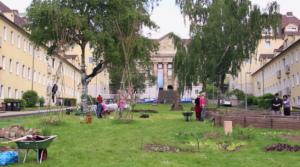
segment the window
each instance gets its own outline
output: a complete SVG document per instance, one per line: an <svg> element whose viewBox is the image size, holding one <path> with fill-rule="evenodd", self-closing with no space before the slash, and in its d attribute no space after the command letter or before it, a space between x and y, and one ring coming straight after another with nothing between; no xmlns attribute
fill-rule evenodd
<svg viewBox="0 0 300 167"><path fill-rule="evenodd" d="M270 43L270 41L266 41L266 48L269 49L271 48Z"/></svg>
<svg viewBox="0 0 300 167"><path fill-rule="evenodd" d="M38 77L40 78L38 78L40 85L41 83L41 74L40 71Z"/></svg>
<svg viewBox="0 0 300 167"><path fill-rule="evenodd" d="M292 75L292 87L294 87L294 75Z"/></svg>
<svg viewBox="0 0 300 167"><path fill-rule="evenodd" d="M38 56L38 48L36 47L34 47L34 57L37 58Z"/></svg>
<svg viewBox="0 0 300 167"><path fill-rule="evenodd" d="M48 75L47 81L47 85L50 86L50 80Z"/></svg>
<svg viewBox="0 0 300 167"><path fill-rule="evenodd" d="M251 63L250 59L246 59L245 62L246 64L250 64Z"/></svg>
<svg viewBox="0 0 300 167"><path fill-rule="evenodd" d="M298 105L300 105L300 96L298 96Z"/></svg>
<svg viewBox="0 0 300 167"><path fill-rule="evenodd" d="M22 77L25 78L25 65L23 65L22 68Z"/></svg>
<svg viewBox="0 0 300 167"><path fill-rule="evenodd" d="M13 66L13 62L11 58L9 61L9 72L12 73L13 69L12 70Z"/></svg>
<svg viewBox="0 0 300 167"><path fill-rule="evenodd" d="M20 35L18 35L17 40L17 47L20 48L21 43L21 39Z"/></svg>
<svg viewBox="0 0 300 167"><path fill-rule="evenodd" d="M277 62L275 65L275 72L277 72Z"/></svg>
<svg viewBox="0 0 300 167"><path fill-rule="evenodd" d="M70 44L69 49L72 50L74 49L74 44Z"/></svg>
<svg viewBox="0 0 300 167"><path fill-rule="evenodd" d="M285 43L286 49L288 46L288 38L287 40L286 38Z"/></svg>
<svg viewBox="0 0 300 167"><path fill-rule="evenodd" d="M34 70L33 73L33 79L35 83L36 81L36 70Z"/></svg>
<svg viewBox="0 0 300 167"><path fill-rule="evenodd" d="M11 87L8 87L8 98L11 98Z"/></svg>
<svg viewBox="0 0 300 167"><path fill-rule="evenodd" d="M292 65L294 60L293 59L293 51L291 54L291 63Z"/></svg>
<svg viewBox="0 0 300 167"><path fill-rule="evenodd" d="M89 42L89 49L93 49L93 43L91 42Z"/></svg>
<svg viewBox="0 0 300 167"><path fill-rule="evenodd" d="M52 67L55 68L55 60L56 59L52 58Z"/></svg>
<svg viewBox="0 0 300 167"><path fill-rule="evenodd" d="M158 68L162 68L162 64L158 64Z"/></svg>
<svg viewBox="0 0 300 167"><path fill-rule="evenodd" d="M168 75L171 76L172 76L172 70L168 70Z"/></svg>
<svg viewBox="0 0 300 167"><path fill-rule="evenodd" d="M295 56L295 60L297 63L298 59L298 49L296 49Z"/></svg>
<svg viewBox="0 0 300 167"><path fill-rule="evenodd" d="M4 26L3 35L3 40L5 40L6 42L7 38L7 27Z"/></svg>
<svg viewBox="0 0 300 167"><path fill-rule="evenodd" d="M198 90L195 90L195 94L198 94Z"/></svg>
<svg viewBox="0 0 300 167"><path fill-rule="evenodd" d="M172 64L168 64L168 68L172 68Z"/></svg>
<svg viewBox="0 0 300 167"><path fill-rule="evenodd" d="M279 60L278 66L278 70L280 70L280 62Z"/></svg>
<svg viewBox="0 0 300 167"><path fill-rule="evenodd" d="M32 45L33 44L29 43L29 54L32 55Z"/></svg>
<svg viewBox="0 0 300 167"><path fill-rule="evenodd" d="M91 64L93 63L93 58L91 57L88 58L88 63Z"/></svg>
<svg viewBox="0 0 300 167"><path fill-rule="evenodd" d="M15 32L11 31L11 43L13 46L14 42L14 33Z"/></svg>
<svg viewBox="0 0 300 167"><path fill-rule="evenodd" d="M42 50L40 50L40 53L39 58L41 62L42 60Z"/></svg>
<svg viewBox="0 0 300 167"><path fill-rule="evenodd" d="M268 79L268 70L267 68L266 76Z"/></svg>
<svg viewBox="0 0 300 167"><path fill-rule="evenodd" d="M290 88L290 78L288 77L287 82L287 84L288 82L287 87Z"/></svg>
<svg viewBox="0 0 300 167"><path fill-rule="evenodd" d="M6 61L6 57L4 56L2 56L2 70L5 70Z"/></svg>
<svg viewBox="0 0 300 167"><path fill-rule="evenodd" d="M44 63L47 63L47 55L45 51L44 54Z"/></svg>
<svg viewBox="0 0 300 167"><path fill-rule="evenodd" d="M24 39L24 42L23 47L25 53L26 51L27 43L26 39Z"/></svg>
<svg viewBox="0 0 300 167"><path fill-rule="evenodd" d="M289 55L287 55L286 61L286 65L289 65Z"/></svg>
<svg viewBox="0 0 300 167"><path fill-rule="evenodd" d="M285 58L283 58L282 61L282 69L285 69Z"/></svg>
<svg viewBox="0 0 300 167"><path fill-rule="evenodd" d="M15 99L18 99L18 89L15 89Z"/></svg>
<svg viewBox="0 0 300 167"><path fill-rule="evenodd" d="M43 85L45 85L45 75L43 75Z"/></svg>
<svg viewBox="0 0 300 167"><path fill-rule="evenodd" d="M4 85L1 85L0 90L0 99L4 99Z"/></svg>
<svg viewBox="0 0 300 167"><path fill-rule="evenodd" d="M297 73L296 78L297 85L299 85L299 73Z"/></svg>
<svg viewBox="0 0 300 167"><path fill-rule="evenodd" d="M19 62L16 62L16 75L19 75Z"/></svg>
<svg viewBox="0 0 300 167"><path fill-rule="evenodd" d="M30 81L31 77L31 68L28 68L28 78Z"/></svg>

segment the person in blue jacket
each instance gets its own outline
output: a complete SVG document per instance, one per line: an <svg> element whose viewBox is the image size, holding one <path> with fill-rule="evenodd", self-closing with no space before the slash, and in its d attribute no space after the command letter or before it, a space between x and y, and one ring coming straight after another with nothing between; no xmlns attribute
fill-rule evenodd
<svg viewBox="0 0 300 167"><path fill-rule="evenodd" d="M97 118L102 118L102 114L101 116L102 112L102 104L100 103L98 103L97 108Z"/></svg>

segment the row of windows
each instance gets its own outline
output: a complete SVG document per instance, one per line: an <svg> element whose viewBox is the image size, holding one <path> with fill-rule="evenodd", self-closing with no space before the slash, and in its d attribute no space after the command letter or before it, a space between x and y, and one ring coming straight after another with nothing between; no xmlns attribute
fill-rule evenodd
<svg viewBox="0 0 300 167"><path fill-rule="evenodd" d="M24 91L21 91L21 95L19 98L19 91L18 89L14 89L14 97L12 97L12 88L10 87L7 88L8 94L8 98L13 98L17 99L22 98L22 97L24 93ZM0 99L4 99L4 95L5 89L4 85L1 85L0 88Z"/></svg>

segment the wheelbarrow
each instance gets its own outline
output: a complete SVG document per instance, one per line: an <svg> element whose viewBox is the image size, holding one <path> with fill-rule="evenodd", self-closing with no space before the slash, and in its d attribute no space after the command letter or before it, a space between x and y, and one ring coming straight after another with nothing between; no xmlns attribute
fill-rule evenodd
<svg viewBox="0 0 300 167"><path fill-rule="evenodd" d="M53 140L57 138L57 135L48 136L32 135L28 135L14 140L6 137L0 137L1 138L6 138L12 141L7 142L2 142L2 144L6 144L9 143L14 142L17 144L18 150L18 155L19 153L18 159L19 164L20 162L20 149L27 149L23 162L24 163L28 154L29 149L32 149L37 152L37 163L40 164L41 164L42 160L46 160L47 158L47 148L49 147Z"/></svg>
<svg viewBox="0 0 300 167"><path fill-rule="evenodd" d="M182 111L183 116L185 116L186 120L187 121L191 120L191 116L192 116L194 112L193 111L189 112L184 111L183 113Z"/></svg>

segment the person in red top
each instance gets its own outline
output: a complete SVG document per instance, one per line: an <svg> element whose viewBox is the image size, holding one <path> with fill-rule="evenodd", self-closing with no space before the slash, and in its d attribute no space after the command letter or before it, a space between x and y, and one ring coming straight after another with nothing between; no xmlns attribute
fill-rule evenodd
<svg viewBox="0 0 300 167"><path fill-rule="evenodd" d="M196 116L196 120L200 121L201 117L200 102L200 96L199 94L195 100L195 108Z"/></svg>
<svg viewBox="0 0 300 167"><path fill-rule="evenodd" d="M101 96L100 94L97 98L97 102L100 103L104 102L103 101Z"/></svg>
<svg viewBox="0 0 300 167"><path fill-rule="evenodd" d="M199 121L204 122L206 121L204 121L205 115L205 108L206 106L205 101L206 93L202 93L201 95L200 102L200 106L202 113L201 120Z"/></svg>

